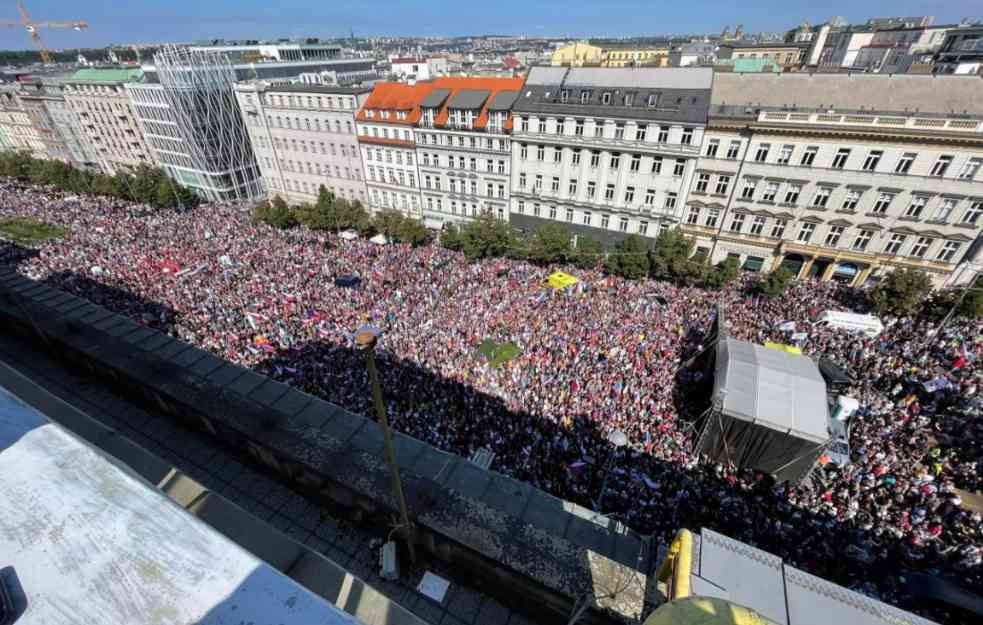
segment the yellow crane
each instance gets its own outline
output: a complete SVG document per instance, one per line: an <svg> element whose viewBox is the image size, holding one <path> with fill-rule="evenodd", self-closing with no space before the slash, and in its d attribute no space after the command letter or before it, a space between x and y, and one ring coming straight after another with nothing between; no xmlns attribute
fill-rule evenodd
<svg viewBox="0 0 983 625"><path fill-rule="evenodd" d="M32 39L39 50L43 63L51 63L52 59L51 55L44 45L38 32L38 28L72 28L79 31L88 27L88 22L79 20L63 21L49 21L37 22L33 21L21 0L17 0L16 4L21 15L21 21L0 21L0 27L24 27L31 35Z"/></svg>

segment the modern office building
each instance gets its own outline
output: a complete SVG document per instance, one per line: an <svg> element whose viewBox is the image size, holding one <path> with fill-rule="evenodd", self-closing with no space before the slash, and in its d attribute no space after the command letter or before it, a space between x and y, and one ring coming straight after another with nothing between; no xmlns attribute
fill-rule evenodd
<svg viewBox="0 0 983 625"><path fill-rule="evenodd" d="M100 69L89 68L79 70L64 82L62 90L66 103L77 118L82 131L85 156L95 162L105 175L113 175L121 171L129 171L140 165L152 165L153 160L136 117L126 86L143 80L143 72L138 68L112 69Z"/></svg>
<svg viewBox="0 0 983 625"><path fill-rule="evenodd" d="M507 217L510 192L511 154L509 137L512 128L511 109L522 88L523 78L477 78L451 77L438 79L430 83L431 89L420 105L421 113L415 133L417 163L422 194L423 216L428 226L439 229L444 223L464 221L488 211L504 221Z"/></svg>
<svg viewBox="0 0 983 625"><path fill-rule="evenodd" d="M145 82L128 84L127 88L145 136L157 163L168 171L171 176L207 200L217 201L257 199L264 194L261 176L233 87L238 81L253 80L287 83L302 73L332 72L341 85L351 78L371 73L374 60L324 60L268 61L263 58L247 62L249 53L237 49L232 62L228 46L185 48L169 46L155 54L153 65L144 65ZM289 56L296 46L292 44L277 53Z"/></svg>
<svg viewBox="0 0 983 625"><path fill-rule="evenodd" d="M633 233L653 238L662 230L678 224L703 139L713 73L711 68L585 68L533 67L513 108L512 162L510 222L519 229L534 230L546 223L563 223L575 233L612 243Z"/></svg>
<svg viewBox="0 0 983 625"><path fill-rule="evenodd" d="M421 116L421 107L432 88L432 82L418 82L414 84L391 82L377 83L356 116L358 140L365 172L369 210L374 213L384 209L396 209L411 217L419 218L423 216L416 155L415 127Z"/></svg>
<svg viewBox="0 0 983 625"><path fill-rule="evenodd" d="M236 84L235 93L267 195L279 195L291 203L314 202L322 185L337 197L366 204L367 200L363 169L355 128L355 115L367 98L372 88L299 84L275 85L260 80Z"/></svg>
<svg viewBox="0 0 983 625"><path fill-rule="evenodd" d="M972 76L805 74L715 74L709 119L696 174L688 191L683 229L696 238L699 249L715 263L732 256L747 270L769 270L783 266L796 275L838 280L858 286L897 267L924 269L936 285L968 281L977 270L963 271L958 265L974 261L969 253L983 226L983 115L980 105L983 78Z"/></svg>

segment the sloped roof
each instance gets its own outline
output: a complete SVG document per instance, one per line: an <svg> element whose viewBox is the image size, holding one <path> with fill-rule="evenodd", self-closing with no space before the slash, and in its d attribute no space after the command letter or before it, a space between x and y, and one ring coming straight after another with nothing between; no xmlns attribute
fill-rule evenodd
<svg viewBox="0 0 983 625"><path fill-rule="evenodd" d="M139 81L143 75L143 70L140 68L130 68L108 69L85 68L77 71L70 77L69 81L92 82L128 82Z"/></svg>
<svg viewBox="0 0 983 625"><path fill-rule="evenodd" d="M510 110L518 96L518 91L504 90L506 91L500 91L492 100L488 106L488 110L494 111L499 110Z"/></svg>
<svg viewBox="0 0 983 625"><path fill-rule="evenodd" d="M408 113L406 120L398 120L392 117L386 120L372 118L372 122L406 125L413 125L419 120L421 104L433 88L433 83L429 81L424 81L412 85L398 82L382 82L376 83L371 93L357 114L357 120L366 121L365 111L369 109L376 110L403 111Z"/></svg>
<svg viewBox="0 0 983 625"><path fill-rule="evenodd" d="M766 348L762 346L728 337L719 341L717 348L714 397L721 402L721 411L729 417L758 424L782 432L794 432L797 437L820 443L828 440L828 412L825 382L814 361L807 357Z"/></svg>
<svg viewBox="0 0 983 625"><path fill-rule="evenodd" d="M451 92L449 89L433 89L421 104L422 107L431 108L440 106L444 103Z"/></svg>
<svg viewBox="0 0 983 625"><path fill-rule="evenodd" d="M488 110L507 110L511 107L491 109L491 103L497 102L499 93L516 92L522 89L524 78L478 77L441 77L433 81L436 87L451 90L451 96L439 111L435 120L435 125L439 127L447 123L449 108L475 108L482 106L474 128L481 129L488 123ZM510 130L512 123L512 118L510 113L506 118L505 128ZM474 104L480 97L481 103ZM467 105L458 104L459 101Z"/></svg>

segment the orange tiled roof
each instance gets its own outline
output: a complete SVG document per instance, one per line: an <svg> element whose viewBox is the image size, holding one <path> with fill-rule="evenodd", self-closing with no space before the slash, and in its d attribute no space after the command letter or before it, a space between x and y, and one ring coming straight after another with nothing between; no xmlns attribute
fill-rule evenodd
<svg viewBox="0 0 983 625"><path fill-rule="evenodd" d="M448 114L447 105L460 90L485 90L491 92L483 105L475 125L476 128L484 128L488 120L487 107L501 91L521 91L525 78L473 77L442 77L431 80L418 82L413 85L396 82L378 82L357 115L357 120L404 125L415 125L421 117L421 104L434 89L446 89L450 91L435 120L435 125L442 126L447 122ZM383 120L376 115L370 119L365 116L366 109L390 111L391 115L389 119ZM407 111L407 117L404 121L395 119L395 111ZM512 129L512 117L510 113L505 124L505 129Z"/></svg>

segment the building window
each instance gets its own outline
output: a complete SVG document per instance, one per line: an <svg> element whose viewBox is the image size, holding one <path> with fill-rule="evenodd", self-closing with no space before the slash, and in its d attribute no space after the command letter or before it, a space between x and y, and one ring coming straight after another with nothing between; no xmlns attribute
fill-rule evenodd
<svg viewBox="0 0 983 625"><path fill-rule="evenodd" d="M599 138L603 137L604 123L599 121L595 120L594 125L594 137Z"/></svg>
<svg viewBox="0 0 983 625"><path fill-rule="evenodd" d="M575 196L577 192L578 181L575 179L570 179L568 187L568 194L571 196Z"/></svg>
<svg viewBox="0 0 983 625"><path fill-rule="evenodd" d="M684 175L686 163L686 159L676 159L674 165L673 176L680 177Z"/></svg>
<svg viewBox="0 0 983 625"><path fill-rule="evenodd" d="M537 174L535 178L534 190L538 192L539 191L541 191L542 187L543 177L541 174Z"/></svg>
<svg viewBox="0 0 983 625"><path fill-rule="evenodd" d="M582 223L589 226L592 225L592 213L589 211L585 211L582 218Z"/></svg>
<svg viewBox="0 0 983 625"><path fill-rule="evenodd" d="M930 175L936 177L943 177L947 171L953 159L952 155L941 155L931 169Z"/></svg>
<svg viewBox="0 0 983 625"><path fill-rule="evenodd" d="M887 211L895 196L894 193L883 192L879 194L878 198L873 207L872 212L879 214L885 214Z"/></svg>
<svg viewBox="0 0 983 625"><path fill-rule="evenodd" d="M523 172L519 174L518 181L518 186L520 189L524 189L526 187L527 179L526 173Z"/></svg>
<svg viewBox="0 0 983 625"><path fill-rule="evenodd" d="M885 247L885 253L893 255L898 254L906 239L906 235L896 233L891 236L891 238Z"/></svg>
<svg viewBox="0 0 983 625"><path fill-rule="evenodd" d="M750 200L753 199L757 184L757 180L753 180L745 179L741 193L741 198Z"/></svg>
<svg viewBox="0 0 983 625"><path fill-rule="evenodd" d="M763 202L774 202L778 192L780 185L780 183L773 181L767 183L763 194L761 200Z"/></svg>
<svg viewBox="0 0 983 625"><path fill-rule="evenodd" d="M664 207L667 210L672 210L675 208L677 201L677 194L674 192L667 192Z"/></svg>
<svg viewBox="0 0 983 625"><path fill-rule="evenodd" d="M762 143L758 147L754 158L755 162L766 162L770 149L770 144Z"/></svg>
<svg viewBox="0 0 983 625"><path fill-rule="evenodd" d="M716 139L713 139L708 141L706 152L705 156L712 158L716 158L720 143L720 141Z"/></svg>
<svg viewBox="0 0 983 625"><path fill-rule="evenodd" d="M554 193L559 193L560 187L560 177L552 177L551 191Z"/></svg>
<svg viewBox="0 0 983 625"><path fill-rule="evenodd" d="M647 235L648 226L648 222L646 221L640 221L639 225L638 232L640 235L645 236Z"/></svg>
<svg viewBox="0 0 983 625"><path fill-rule="evenodd" d="M875 171L883 155L883 151L879 150L871 150L868 154L863 164L862 169L865 171L871 172Z"/></svg>
<svg viewBox="0 0 983 625"><path fill-rule="evenodd" d="M783 145L780 150L779 156L777 162L778 164L783 165L788 165L791 159L793 153L794 147L793 145Z"/></svg>
<svg viewBox="0 0 983 625"><path fill-rule="evenodd" d="M555 205L551 205L549 209L549 219L554 220L556 220L557 212L557 208Z"/></svg>
<svg viewBox="0 0 983 625"><path fill-rule="evenodd" d="M528 148L527 144L520 144L520 160L526 160L528 156ZM452 156L451 158L451 163L453 163Z"/></svg>
<svg viewBox="0 0 983 625"><path fill-rule="evenodd" d="M861 191L852 189L848 190L841 208L844 210L855 211L861 197Z"/></svg>
<svg viewBox="0 0 983 625"><path fill-rule="evenodd" d="M524 133L529 132L529 119L526 117L520 117L520 131Z"/></svg>
<svg viewBox="0 0 983 625"><path fill-rule="evenodd" d="M860 230L853 243L852 249L859 251L865 251L873 235L873 231L869 230Z"/></svg>
<svg viewBox="0 0 983 625"><path fill-rule="evenodd" d="M812 223L803 223L798 234L797 239L796 237L797 242L805 244L809 242L816 228L816 225Z"/></svg>
<svg viewBox="0 0 983 625"><path fill-rule="evenodd" d="M639 124L636 128L635 136L635 140L641 142L646 141L647 131L647 125Z"/></svg>
<svg viewBox="0 0 983 625"><path fill-rule="evenodd" d="M580 100L581 104L587 104L589 101L591 93L589 90L585 90L581 92L580 97L581 95Z"/></svg>
<svg viewBox="0 0 983 625"><path fill-rule="evenodd" d="M766 222L766 218L762 216L755 216L751 224L750 230L750 234L756 236L760 235Z"/></svg>
<svg viewBox="0 0 983 625"><path fill-rule="evenodd" d="M719 218L720 212L718 209L710 209L706 218L705 225L708 227L716 227Z"/></svg>
<svg viewBox="0 0 983 625"><path fill-rule="evenodd" d="M629 219L626 217L621 217L619 220L619 231L623 232L627 232L629 223Z"/></svg>
<svg viewBox="0 0 983 625"><path fill-rule="evenodd" d="M617 123L615 127L615 134L614 138L617 140L623 140L624 136L625 128L624 123Z"/></svg>
<svg viewBox="0 0 983 625"><path fill-rule="evenodd" d="M844 169L851 152L851 149L847 148L840 148L837 152L833 159L831 166L834 169Z"/></svg>
<svg viewBox="0 0 983 625"><path fill-rule="evenodd" d="M920 217L923 210L927 203L928 198L925 196L916 196L918 195L912 197L911 201L905 212L905 216L908 217L916 218Z"/></svg>
<svg viewBox="0 0 983 625"><path fill-rule="evenodd" d="M607 201L612 201L614 198L615 188L615 184L607 184L606 186L604 198Z"/></svg>
<svg viewBox="0 0 983 625"><path fill-rule="evenodd" d="M562 161L563 149L558 147L554 149L554 156L553 163L561 163Z"/></svg>
<svg viewBox="0 0 983 625"><path fill-rule="evenodd" d="M575 166L579 165L581 161L581 149L573 149L571 153L571 164ZM504 171L499 172L504 174ZM504 160L502 163L504 164Z"/></svg>
<svg viewBox="0 0 983 625"><path fill-rule="evenodd" d="M681 143L685 145L691 145L693 140L694 130L691 128L684 128L682 132Z"/></svg>
<svg viewBox="0 0 983 625"><path fill-rule="evenodd" d="M610 157L609 164L610 169L617 170L620 166L620 153L612 153Z"/></svg>
<svg viewBox="0 0 983 625"><path fill-rule="evenodd" d="M539 119L538 122L538 133L541 134L545 134L546 132L546 120L544 119Z"/></svg>
<svg viewBox="0 0 983 625"><path fill-rule="evenodd" d="M729 227L730 232L739 233L742 231L746 217L746 214L742 213L736 213L733 217Z"/></svg>
<svg viewBox="0 0 983 625"><path fill-rule="evenodd" d="M811 167L813 165L819 149L817 146L810 146L805 149L800 162L801 166Z"/></svg>
<svg viewBox="0 0 983 625"><path fill-rule="evenodd" d="M578 118L575 122L575 136L583 136L584 132L584 120Z"/></svg>
<svg viewBox="0 0 983 625"><path fill-rule="evenodd" d="M983 200L972 201L962 218L962 223L976 225L983 214Z"/></svg>
<svg viewBox="0 0 983 625"><path fill-rule="evenodd" d="M707 191L711 176L707 173L698 173L695 189L696 192L703 193L707 192Z"/></svg>
<svg viewBox="0 0 983 625"><path fill-rule="evenodd" d="M773 226L770 237L780 239L784 236L785 229L787 224L787 220L783 219L778 219Z"/></svg>
<svg viewBox="0 0 983 625"><path fill-rule="evenodd" d="M797 184L790 184L786 192L785 201L786 204L791 204L793 205L797 203L799 196L801 192L802 186Z"/></svg>
<svg viewBox="0 0 983 625"><path fill-rule="evenodd" d="M727 159L737 159L739 154L741 144L740 140L734 140L730 142L727 153Z"/></svg>
<svg viewBox="0 0 983 625"><path fill-rule="evenodd" d="M943 198L932 220L944 223L948 222L951 215L954 211L958 203L958 200L951 198Z"/></svg>
<svg viewBox="0 0 983 625"><path fill-rule="evenodd" d="M667 126L659 126L658 139L658 143L667 143L668 141L670 128Z"/></svg>
<svg viewBox="0 0 983 625"><path fill-rule="evenodd" d="M601 228L605 229L609 229L610 223L610 216L606 214L605 214L601 216Z"/></svg>
<svg viewBox="0 0 983 625"><path fill-rule="evenodd" d="M844 231L844 226L830 226L825 239L825 247L835 247L837 246Z"/></svg>
<svg viewBox="0 0 983 625"><path fill-rule="evenodd" d="M630 172L638 172L640 168L641 159L641 155L636 154L632 156L630 163Z"/></svg>
<svg viewBox="0 0 983 625"><path fill-rule="evenodd" d="M545 146L541 145L540 145L538 146L537 147L537 160L541 161L545 161Z"/></svg>
<svg viewBox="0 0 983 625"><path fill-rule="evenodd" d="M520 200L517 203L517 213L520 214L524 214L525 210L525 205L524 201Z"/></svg>
<svg viewBox="0 0 983 625"><path fill-rule="evenodd" d="M964 165L959 175L959 178L965 180L971 180L975 178L980 169L983 164L983 159L979 158L970 158Z"/></svg>
<svg viewBox="0 0 983 625"><path fill-rule="evenodd" d="M907 174L909 171L917 155L914 153L904 153L899 159L895 168L895 173L902 174Z"/></svg>
<svg viewBox="0 0 983 625"><path fill-rule="evenodd" d="M590 168L596 168L599 166L600 156L600 152L595 150L591 151Z"/></svg>
<svg viewBox="0 0 983 625"><path fill-rule="evenodd" d="M663 158L659 156L654 156L652 164L651 173L656 174L661 174Z"/></svg>
<svg viewBox="0 0 983 625"><path fill-rule="evenodd" d="M596 194L596 182L590 180L587 184L587 199L593 199Z"/></svg>
<svg viewBox="0 0 983 625"><path fill-rule="evenodd" d="M603 92L602 94L601 103L605 105L607 105L611 103L611 93L609 92Z"/></svg>
<svg viewBox="0 0 983 625"><path fill-rule="evenodd" d="M911 250L910 255L917 258L923 258L932 243L932 239L925 237L919 237L916 241Z"/></svg>
<svg viewBox="0 0 983 625"><path fill-rule="evenodd" d="M936 260L942 262L951 262L961 246L961 242L951 241L946 241L940 250L936 257Z"/></svg>
<svg viewBox="0 0 983 625"><path fill-rule="evenodd" d="M715 193L721 195L725 195L728 191L729 184L730 180L730 176L723 175L719 175L717 179L717 183L715 189Z"/></svg>
<svg viewBox="0 0 983 625"><path fill-rule="evenodd" d="M831 187L819 187L817 190L812 202L812 207L821 208L826 207L832 191Z"/></svg>
<svg viewBox="0 0 983 625"><path fill-rule="evenodd" d="M574 213L573 209L569 208L567 208L565 212L566 221L568 222L572 222L574 218Z"/></svg>
<svg viewBox="0 0 983 625"><path fill-rule="evenodd" d="M629 206L634 202L635 187L630 186L626 188L624 199L625 204Z"/></svg>
<svg viewBox="0 0 983 625"><path fill-rule="evenodd" d="M700 209L696 207L690 207L686 219L687 223L693 225L697 224L699 219Z"/></svg>

